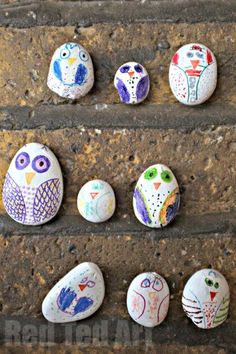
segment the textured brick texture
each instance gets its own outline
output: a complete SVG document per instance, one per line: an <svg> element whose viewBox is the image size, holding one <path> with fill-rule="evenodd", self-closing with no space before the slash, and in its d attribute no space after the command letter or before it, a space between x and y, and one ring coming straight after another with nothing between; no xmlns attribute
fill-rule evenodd
<svg viewBox="0 0 236 354"><path fill-rule="evenodd" d="M236 92L235 87L236 5L234 0L196 1L100 1L9 1L1 1L0 10L0 259L0 353L66 353L90 354L103 353L193 354L203 353L236 354L236 237L236 169L235 165L236 147ZM58 216L48 224L38 227L26 227L15 223L5 213L1 197L3 181L11 159L22 145L33 140L49 146L57 156L61 165L65 182L65 196ZM52 286L73 267L84 261L92 261L100 266L105 278L106 296L103 305L94 316L71 326L47 324L41 313L42 300ZM191 108L178 104L171 93L168 82L168 69L171 56L182 45L196 40L209 46L218 59L218 87L208 102L199 107ZM176 220L164 230L150 230L135 220L132 209L132 191L139 176L146 167L159 161L170 166L179 181L181 193L181 208ZM184 284L193 272L204 267L215 267L225 275L229 283L232 299L229 318L221 327L209 331L198 330L184 315L180 301ZM46 86L48 68L52 54L57 47L67 40L78 41L88 49L94 62L96 81L93 90L80 101L69 101L56 96ZM140 272L154 270L166 277L171 293L170 309L166 320L158 328L147 330L137 325L129 318L126 308L126 294L130 280ZM110 221L99 225L89 224L78 215L75 198L81 186L91 178L104 178L114 187L117 199L117 210ZM147 69L151 78L151 91L146 101L137 107L128 107L120 104L113 82L114 73L119 65L130 60L140 61Z"/></svg>

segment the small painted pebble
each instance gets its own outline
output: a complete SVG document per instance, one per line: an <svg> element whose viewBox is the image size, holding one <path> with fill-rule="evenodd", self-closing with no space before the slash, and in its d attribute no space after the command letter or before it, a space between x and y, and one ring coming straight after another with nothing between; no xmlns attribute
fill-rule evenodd
<svg viewBox="0 0 236 354"><path fill-rule="evenodd" d="M227 282L223 275L216 270L212 269L202 269L193 274L187 282L184 288L182 299L182 305L186 314L198 328L209 329L218 326L224 322L228 315L230 298L229 287Z"/></svg>
<svg viewBox="0 0 236 354"><path fill-rule="evenodd" d="M29 143L21 148L12 159L7 173L3 187L3 202L6 210L10 217L21 224L30 225L39 225L45 223L54 217L57 213L61 204L63 193L63 182L61 169L56 157L50 149L44 145L37 143Z"/></svg>
<svg viewBox="0 0 236 354"><path fill-rule="evenodd" d="M85 219L91 222L98 223L103 222L109 219L113 214L115 210L116 201L115 200L115 195L113 190L111 186L106 182L102 180L96 179L98 180L92 180L86 183L81 189L78 194L77 202L77 206L80 213Z"/></svg>
<svg viewBox="0 0 236 354"><path fill-rule="evenodd" d="M149 75L146 70L141 64L134 62L128 62L119 67L116 73L114 80L114 84L119 94L121 102L128 104L137 104L143 101L147 96L149 91L150 85Z"/></svg>
<svg viewBox="0 0 236 354"><path fill-rule="evenodd" d="M86 49L80 45L76 43L65 43L57 49L53 55L50 66L47 83L48 87L54 92L60 96L66 98L73 99L77 99L86 95L90 91L93 86L94 82L94 73L93 64L90 56Z"/></svg>
<svg viewBox="0 0 236 354"><path fill-rule="evenodd" d="M214 55L209 48L201 44L196 44L192 43L183 46L175 53L171 61L169 72L169 81L171 89L176 98L182 103L188 105L198 105L208 100L215 90L217 82L217 63Z"/></svg>
<svg viewBox="0 0 236 354"><path fill-rule="evenodd" d="M167 314L169 306L169 299L170 295L168 286L164 278L158 274L154 272L148 272L140 274L134 278L129 287L127 294L127 307L129 314L133 319L135 321L141 325L147 327L153 327L159 325L165 318Z"/></svg>
<svg viewBox="0 0 236 354"><path fill-rule="evenodd" d="M48 321L56 323L62 323L75 321L84 319L96 312L103 302L105 291L104 279L101 271L96 264L90 262L86 262L80 264L74 268L59 281L50 291L45 298L42 304L42 312L44 316Z"/></svg>
<svg viewBox="0 0 236 354"><path fill-rule="evenodd" d="M139 221L145 225L154 228L164 227L174 219L178 211L180 203L180 197L178 183L172 171L166 166L162 164L156 164L148 168L143 172L138 181L135 188L133 198L133 204L134 212Z"/></svg>

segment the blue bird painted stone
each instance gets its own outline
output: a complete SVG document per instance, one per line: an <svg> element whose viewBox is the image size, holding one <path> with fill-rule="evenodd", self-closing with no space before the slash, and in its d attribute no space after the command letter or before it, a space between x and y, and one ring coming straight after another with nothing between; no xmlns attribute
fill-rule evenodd
<svg viewBox="0 0 236 354"><path fill-rule="evenodd" d="M137 104L143 101L147 96L149 91L150 83L149 76L145 68L141 64L134 62L127 62L120 67L117 71L114 80L114 84L119 94L121 102L127 104Z"/></svg>
<svg viewBox="0 0 236 354"><path fill-rule="evenodd" d="M79 264L66 275L53 287L45 298L42 305L42 311L44 316L48 321L56 323L62 323L75 321L83 319L93 314L102 304L105 292L105 287L102 272L96 264L89 262Z"/></svg>
<svg viewBox="0 0 236 354"><path fill-rule="evenodd" d="M76 43L65 43L55 51L51 61L47 82L48 86L52 91L56 92L59 96L72 99L76 99L87 94L93 86L94 82L94 75L93 64L90 56L88 52L80 45Z"/></svg>

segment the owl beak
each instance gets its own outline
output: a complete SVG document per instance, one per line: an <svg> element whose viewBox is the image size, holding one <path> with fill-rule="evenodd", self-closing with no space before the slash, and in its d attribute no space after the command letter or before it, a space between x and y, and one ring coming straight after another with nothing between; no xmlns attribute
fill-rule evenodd
<svg viewBox="0 0 236 354"><path fill-rule="evenodd" d="M32 180L34 177L36 173L32 172L27 173L25 175L26 181L28 185L31 184Z"/></svg>
<svg viewBox="0 0 236 354"><path fill-rule="evenodd" d="M193 60L189 61L191 62L193 69L196 69L200 62L200 60Z"/></svg>
<svg viewBox="0 0 236 354"><path fill-rule="evenodd" d="M79 284L79 287L82 292L86 287L88 285L84 284Z"/></svg>
<svg viewBox="0 0 236 354"><path fill-rule="evenodd" d="M69 65L71 65L77 60L75 59L77 58L73 57L68 59Z"/></svg>
<svg viewBox="0 0 236 354"><path fill-rule="evenodd" d="M213 301L217 293L218 292L214 292L210 291L211 302L212 301Z"/></svg>
<svg viewBox="0 0 236 354"><path fill-rule="evenodd" d="M161 184L162 183L153 183L155 189L158 190Z"/></svg>
<svg viewBox="0 0 236 354"><path fill-rule="evenodd" d="M128 76L133 77L135 72L133 71L131 71L127 73L130 75Z"/></svg>

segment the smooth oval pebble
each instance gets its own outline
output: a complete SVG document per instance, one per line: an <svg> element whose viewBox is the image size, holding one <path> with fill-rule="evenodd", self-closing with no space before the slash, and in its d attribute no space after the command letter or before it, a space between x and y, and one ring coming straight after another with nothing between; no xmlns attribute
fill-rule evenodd
<svg viewBox="0 0 236 354"><path fill-rule="evenodd" d="M55 155L47 146L37 143L29 143L22 147L13 158L10 164L8 171L6 175L2 194L4 206L10 217L21 224L30 225L38 225L46 223L56 215L60 207L63 195L63 182L61 169L58 161Z"/></svg>
<svg viewBox="0 0 236 354"><path fill-rule="evenodd" d="M169 72L169 81L171 89L177 100L186 105L197 105L203 103L212 95L216 87L217 81L217 64L215 56L209 48L201 44L191 43L183 46L175 53L171 61Z"/></svg>
<svg viewBox="0 0 236 354"><path fill-rule="evenodd" d="M202 269L193 274L187 282L184 288L182 299L182 305L186 314L198 328L209 329L218 326L225 321L228 315L230 296L228 283L222 274L216 270L212 269Z"/></svg>
<svg viewBox="0 0 236 354"><path fill-rule="evenodd" d="M158 274L154 272L148 272L146 273L142 273L135 277L131 283L128 290L127 295L127 307L129 314L133 319L135 321L141 325L147 327L153 327L159 325L165 318L167 314L169 306L169 288L164 278Z"/></svg>
<svg viewBox="0 0 236 354"><path fill-rule="evenodd" d="M48 75L47 84L49 88L60 96L66 98L73 99L77 99L81 97L86 95L92 88L94 83L94 73L93 64L90 56L86 49L79 44L71 42L70 43L66 43L61 46L57 48L53 55L50 66Z"/></svg>
<svg viewBox="0 0 236 354"><path fill-rule="evenodd" d="M128 62L120 66L115 75L114 81L114 85L116 88L119 94L121 102L128 104L137 104L143 101L147 96L149 92L150 84L149 76L145 68L141 64L134 62Z"/></svg>
<svg viewBox="0 0 236 354"><path fill-rule="evenodd" d="M162 164L157 164L152 166L151 166L144 171L140 177L136 185L133 196L133 204L134 212L139 221L145 225L154 228L164 227L174 219L178 211L180 203L180 197L178 183L172 171L166 166Z"/></svg>
<svg viewBox="0 0 236 354"><path fill-rule="evenodd" d="M109 219L113 214L115 210L115 205L116 205L114 192L111 186L106 182L102 180L96 179L98 180L92 180L86 183L80 190L78 194L77 201L77 206L80 213L85 219L91 222L98 223L103 222Z"/></svg>
<svg viewBox="0 0 236 354"><path fill-rule="evenodd" d="M96 264L89 262L84 262L75 267L58 282L50 291L45 298L42 304L42 312L44 316L48 321L56 323L63 323L81 320L90 316L97 311L103 302L105 291L104 279L101 271Z"/></svg>

